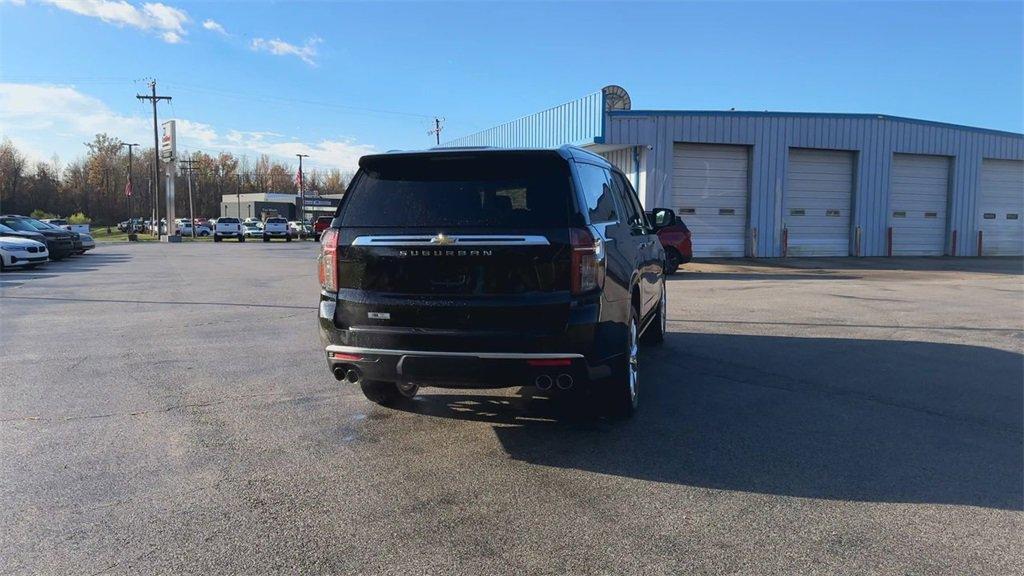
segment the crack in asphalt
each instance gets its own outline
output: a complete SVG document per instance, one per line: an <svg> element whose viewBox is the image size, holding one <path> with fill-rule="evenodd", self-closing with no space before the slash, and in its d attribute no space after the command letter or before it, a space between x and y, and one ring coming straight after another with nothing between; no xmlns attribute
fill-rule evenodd
<svg viewBox="0 0 1024 576"><path fill-rule="evenodd" d="M165 413L177 410L206 407L226 404L241 400L264 398L275 398L279 401L289 401L308 398L320 398L327 399L340 397L343 395L326 393L316 394L305 394L281 395L270 393L239 396L210 401L176 404L164 407L130 412L115 412L58 417L44 416L17 416L0 419L0 424L6 423L32 421L55 422L64 422L121 417L131 417Z"/></svg>
<svg viewBox="0 0 1024 576"><path fill-rule="evenodd" d="M732 320L698 319L673 319L669 318L666 322L673 323L704 324L726 324L749 325L784 326L836 328L854 328L877 329L909 330L964 331L997 332L1004 332L1011 333L1024 331L1024 327L1019 328L999 327L937 326L865 324L836 324L805 322L752 321Z"/></svg>

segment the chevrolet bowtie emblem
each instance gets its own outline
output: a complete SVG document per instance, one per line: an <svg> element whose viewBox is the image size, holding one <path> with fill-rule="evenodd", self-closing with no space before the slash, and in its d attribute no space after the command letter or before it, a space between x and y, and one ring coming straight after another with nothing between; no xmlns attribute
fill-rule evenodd
<svg viewBox="0 0 1024 576"><path fill-rule="evenodd" d="M447 245L454 244L454 240L446 236L442 233L441 233L431 238L430 243L434 245Z"/></svg>

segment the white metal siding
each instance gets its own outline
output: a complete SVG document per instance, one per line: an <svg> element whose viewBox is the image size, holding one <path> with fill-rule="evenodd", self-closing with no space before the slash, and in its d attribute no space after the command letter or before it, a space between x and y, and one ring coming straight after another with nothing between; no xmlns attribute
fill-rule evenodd
<svg viewBox="0 0 1024 576"><path fill-rule="evenodd" d="M805 149L790 149L782 218L788 234L788 256L847 256L850 251L851 195L853 189L854 161L852 153L844 151Z"/></svg>
<svg viewBox="0 0 1024 576"><path fill-rule="evenodd" d="M1024 161L987 159L982 160L978 224L983 234L982 247L982 255L1024 255L1024 187Z"/></svg>
<svg viewBox="0 0 1024 576"><path fill-rule="evenodd" d="M694 257L732 257L745 255L749 194L749 149L742 146L675 144L673 151L673 207L692 232Z"/></svg>
<svg viewBox="0 0 1024 576"><path fill-rule="evenodd" d="M957 255L976 256L982 158L1024 161L1024 135L901 118L872 115L847 115L745 112L670 111L609 112L604 144L641 146L641 182L649 206L673 207L673 167L674 143L683 142L747 146L750 150L750 191L748 235L756 234L756 256L781 256L782 205L787 174L787 156L791 148L829 149L854 151L856 155L852 229L862 228L861 256L884 256L886 252L886 231L889 226L893 155L899 153L944 156L950 158L947 230L956 230Z"/></svg>
<svg viewBox="0 0 1024 576"><path fill-rule="evenodd" d="M944 254L946 244L947 210L949 183L949 158L940 156L896 154L893 159L891 180L890 225L893 229L892 236L892 255L936 256Z"/></svg>

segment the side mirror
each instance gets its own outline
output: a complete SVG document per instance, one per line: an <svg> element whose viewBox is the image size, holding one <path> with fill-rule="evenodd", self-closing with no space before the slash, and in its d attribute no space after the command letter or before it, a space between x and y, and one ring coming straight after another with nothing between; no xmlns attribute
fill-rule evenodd
<svg viewBox="0 0 1024 576"><path fill-rule="evenodd" d="M676 223L676 216L673 210L665 208L655 208L652 212L652 224L655 230L658 230Z"/></svg>

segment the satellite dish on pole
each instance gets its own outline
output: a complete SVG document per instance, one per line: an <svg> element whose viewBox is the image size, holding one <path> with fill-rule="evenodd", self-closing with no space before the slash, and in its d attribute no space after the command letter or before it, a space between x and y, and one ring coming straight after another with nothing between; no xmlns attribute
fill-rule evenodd
<svg viewBox="0 0 1024 576"><path fill-rule="evenodd" d="M623 111L631 109L631 100L629 95L623 87L616 85L609 85L602 88L605 104L605 111Z"/></svg>

